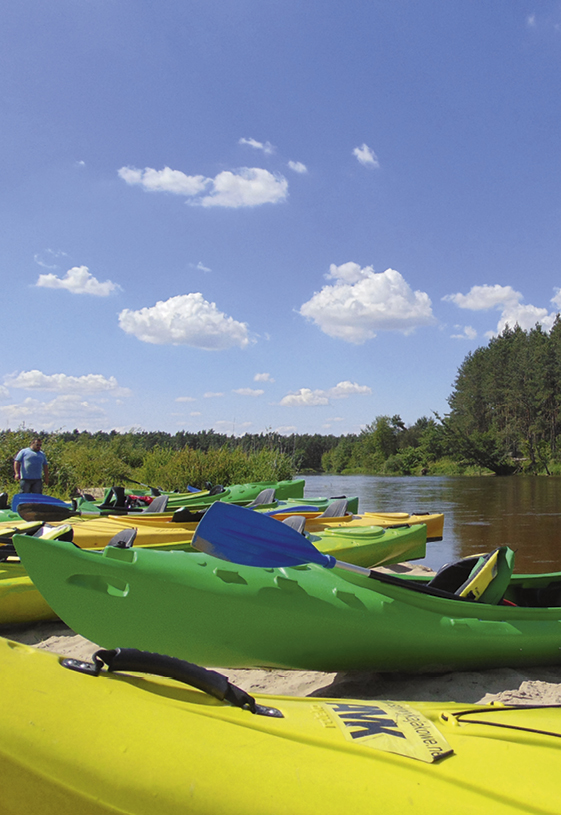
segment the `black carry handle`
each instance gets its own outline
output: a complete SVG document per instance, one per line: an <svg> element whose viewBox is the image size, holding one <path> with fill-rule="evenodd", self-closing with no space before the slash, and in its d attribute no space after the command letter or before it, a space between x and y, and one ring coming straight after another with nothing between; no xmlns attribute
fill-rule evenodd
<svg viewBox="0 0 561 815"><path fill-rule="evenodd" d="M118 671L129 671L146 673L171 678L194 687L218 699L260 715L265 715L282 718L283 714L276 709L258 705L253 697L245 691L229 682L226 676L178 658L130 648L108 650L102 649L93 654L94 664L72 659L64 659L61 664L66 667L85 673L100 674L104 664L109 672Z"/></svg>

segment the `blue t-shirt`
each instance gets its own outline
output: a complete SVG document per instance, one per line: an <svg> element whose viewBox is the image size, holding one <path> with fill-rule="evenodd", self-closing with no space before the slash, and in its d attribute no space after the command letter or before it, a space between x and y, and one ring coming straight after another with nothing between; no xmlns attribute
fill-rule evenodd
<svg viewBox="0 0 561 815"><path fill-rule="evenodd" d="M42 480L43 468L48 463L45 454L41 451L35 451L28 447L20 450L16 456L16 461L21 461L21 478L27 480Z"/></svg>

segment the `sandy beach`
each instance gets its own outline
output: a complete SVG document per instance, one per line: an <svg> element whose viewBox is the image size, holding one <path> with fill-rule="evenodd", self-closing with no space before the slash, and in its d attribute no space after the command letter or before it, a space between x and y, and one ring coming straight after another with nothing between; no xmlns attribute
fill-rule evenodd
<svg viewBox="0 0 561 815"><path fill-rule="evenodd" d="M507 704L561 705L561 664L520 670L507 668L481 671L454 672L434 675L418 674L362 672L328 673L309 671L273 670L235 670L216 668L233 682L251 693L266 693L294 696L316 696L350 698L383 699L406 701L452 701L471 704L497 701ZM100 646L78 635L59 620L23 626L0 627L0 636L59 654L89 661L93 654ZM428 571L425 567L403 564L386 570L396 572Z"/></svg>

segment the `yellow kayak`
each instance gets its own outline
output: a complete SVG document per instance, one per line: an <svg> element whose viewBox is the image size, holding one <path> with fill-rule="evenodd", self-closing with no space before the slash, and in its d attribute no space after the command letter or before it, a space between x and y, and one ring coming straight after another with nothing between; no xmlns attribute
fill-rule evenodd
<svg viewBox="0 0 561 815"><path fill-rule="evenodd" d="M343 524L350 526L367 526L374 525L387 528L393 526L425 524L427 528L427 542L443 540L444 513L411 514L404 512L365 512L357 515L349 514L339 518L330 518L322 519L319 514L315 516L309 514L306 529L312 532L317 532L327 527L331 527Z"/></svg>
<svg viewBox="0 0 561 815"><path fill-rule="evenodd" d="M32 582L23 565L17 560L0 561L0 625L11 625L57 619L57 616Z"/></svg>
<svg viewBox="0 0 561 815"><path fill-rule="evenodd" d="M561 708L531 708L325 698L251 697L220 675L183 662L140 652L98 652L94 663L70 660L0 638L0 660L3 667L3 712L0 721L0 753L2 765L1 813L39 812L43 815L99 815L103 813L143 815L339 815L343 812L430 815L472 815L476 813L558 815L560 794Z"/></svg>

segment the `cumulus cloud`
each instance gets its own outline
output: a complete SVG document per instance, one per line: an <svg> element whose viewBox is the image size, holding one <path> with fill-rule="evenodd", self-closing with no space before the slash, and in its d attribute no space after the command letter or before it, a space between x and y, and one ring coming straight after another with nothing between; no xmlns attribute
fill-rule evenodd
<svg viewBox="0 0 561 815"><path fill-rule="evenodd" d="M192 397L188 396L180 396L175 399L175 402L192 402L196 401L196 399Z"/></svg>
<svg viewBox="0 0 561 815"><path fill-rule="evenodd" d="M200 260L198 264L196 264L195 268L206 273L213 271L208 267L206 267Z"/></svg>
<svg viewBox="0 0 561 815"><path fill-rule="evenodd" d="M10 393L8 389L9 388L3 387L5 386L0 385L0 400L4 400L10 398Z"/></svg>
<svg viewBox="0 0 561 815"><path fill-rule="evenodd" d="M256 206L266 203L276 203L287 198L288 182L281 174L273 174L266 170L258 168L242 168L235 173L226 170L215 177L212 191L200 200L200 204L204 207L219 206L235 208Z"/></svg>
<svg viewBox="0 0 561 815"><path fill-rule="evenodd" d="M281 399L280 405L292 407L310 407L326 405L330 404L331 400L336 399L347 398L353 395L368 395L372 393L371 387L363 386L347 381L342 381L332 388L325 390L320 389L312 390L308 388L302 388L299 390L288 394Z"/></svg>
<svg viewBox="0 0 561 815"><path fill-rule="evenodd" d="M166 166L160 171L148 167L142 170L131 167L123 167L118 170L118 174L128 185L140 185L148 191L163 191L185 196L195 196L204 191L212 180L201 175L189 176L180 171L174 170Z"/></svg>
<svg viewBox="0 0 561 815"><path fill-rule="evenodd" d="M306 165L301 162L297 161L288 161L288 167L294 171L300 174L304 174L308 172Z"/></svg>
<svg viewBox="0 0 561 815"><path fill-rule="evenodd" d="M522 304L523 295L510 286L486 285L473 286L467 294L457 293L444 296L443 301L452 302L460 308L475 311L498 310L500 314L496 332L486 332L489 337L502 332L507 324L511 327L517 325L524 330L532 329L538 322L546 331L552 327L557 312L551 312L546 308L542 308L529 304ZM558 288L551 301L557 308L561 303L561 298Z"/></svg>
<svg viewBox="0 0 561 815"><path fill-rule="evenodd" d="M375 169L379 168L380 166L378 159L373 150L364 143L363 142L362 146L354 148L353 154L362 165Z"/></svg>
<svg viewBox="0 0 561 815"><path fill-rule="evenodd" d="M258 141L252 138L240 138L238 143L243 145L247 145L260 150L267 154L271 154L275 151L275 147L268 141L264 143Z"/></svg>
<svg viewBox="0 0 561 815"><path fill-rule="evenodd" d="M461 308L476 311L515 305L522 299L522 294L514 290L511 286L489 285L483 285L481 286L473 286L467 295L459 293L444 296L441 300L452 302Z"/></svg>
<svg viewBox="0 0 561 815"><path fill-rule="evenodd" d="M216 398L223 397L225 393L221 392L206 392L203 394L204 398Z"/></svg>
<svg viewBox="0 0 561 815"><path fill-rule="evenodd" d="M60 373L49 375L45 374L38 370L31 370L7 375L4 379L4 385L15 389L48 391L77 395L87 395L91 396L108 395L116 397L124 397L132 395L130 389L119 386L115 377L107 378L98 374L90 374L77 377Z"/></svg>
<svg viewBox="0 0 561 815"><path fill-rule="evenodd" d="M433 325L436 321L432 313L431 302L426 293L412 290L399 272L389 269L382 273L375 273L372 267L361 268L358 264L350 262L339 266L332 264L327 278L336 280L335 285L328 285L301 306L299 313L312 321L325 333L332 337L359 345L376 336L376 332L383 330L399 331L408 334L421 326Z"/></svg>
<svg viewBox="0 0 561 815"><path fill-rule="evenodd" d="M106 414L102 407L85 400L74 394L57 395L51 402L45 402L29 397L19 404L0 406L0 420L3 427L17 427L24 423L37 429L49 429L64 427L74 427L83 428L94 423L99 427L106 422Z"/></svg>
<svg viewBox="0 0 561 815"><path fill-rule="evenodd" d="M64 277L58 277L52 273L39 275L36 286L57 289L64 289L74 294L84 294L105 297L120 289L119 285L109 280L102 282L99 281L91 274L86 266L80 266L69 269Z"/></svg>
<svg viewBox="0 0 561 815"><path fill-rule="evenodd" d="M149 191L163 191L185 196L191 199L190 203L206 207L219 206L233 208L257 206L266 203L277 203L286 199L288 192L288 182L282 175L259 168L240 168L236 171L223 171L213 179L199 175L189 176L180 171L172 170L167 167L160 171L150 168L142 170L131 167L122 167L117 173L129 185L139 185Z"/></svg>
<svg viewBox="0 0 561 815"><path fill-rule="evenodd" d="M119 315L119 324L122 330L137 337L141 341L154 344L186 345L206 350L225 350L235 346L245 349L250 343L247 325L227 316L218 310L215 303L206 301L201 293L192 293L173 297L165 301L159 301L153 306L134 311L125 308Z"/></svg>
<svg viewBox="0 0 561 815"><path fill-rule="evenodd" d="M269 373L257 373L254 377L254 381L259 382L269 382L274 383L275 380L273 379Z"/></svg>
<svg viewBox="0 0 561 815"><path fill-rule="evenodd" d="M234 389L233 392L239 395L255 397L263 395L264 391L262 389L242 388Z"/></svg>
<svg viewBox="0 0 561 815"><path fill-rule="evenodd" d="M454 339L461 339L474 340L477 336L477 331L473 327L469 326L463 326L458 325L454 326L455 330L462 332L450 335Z"/></svg>

